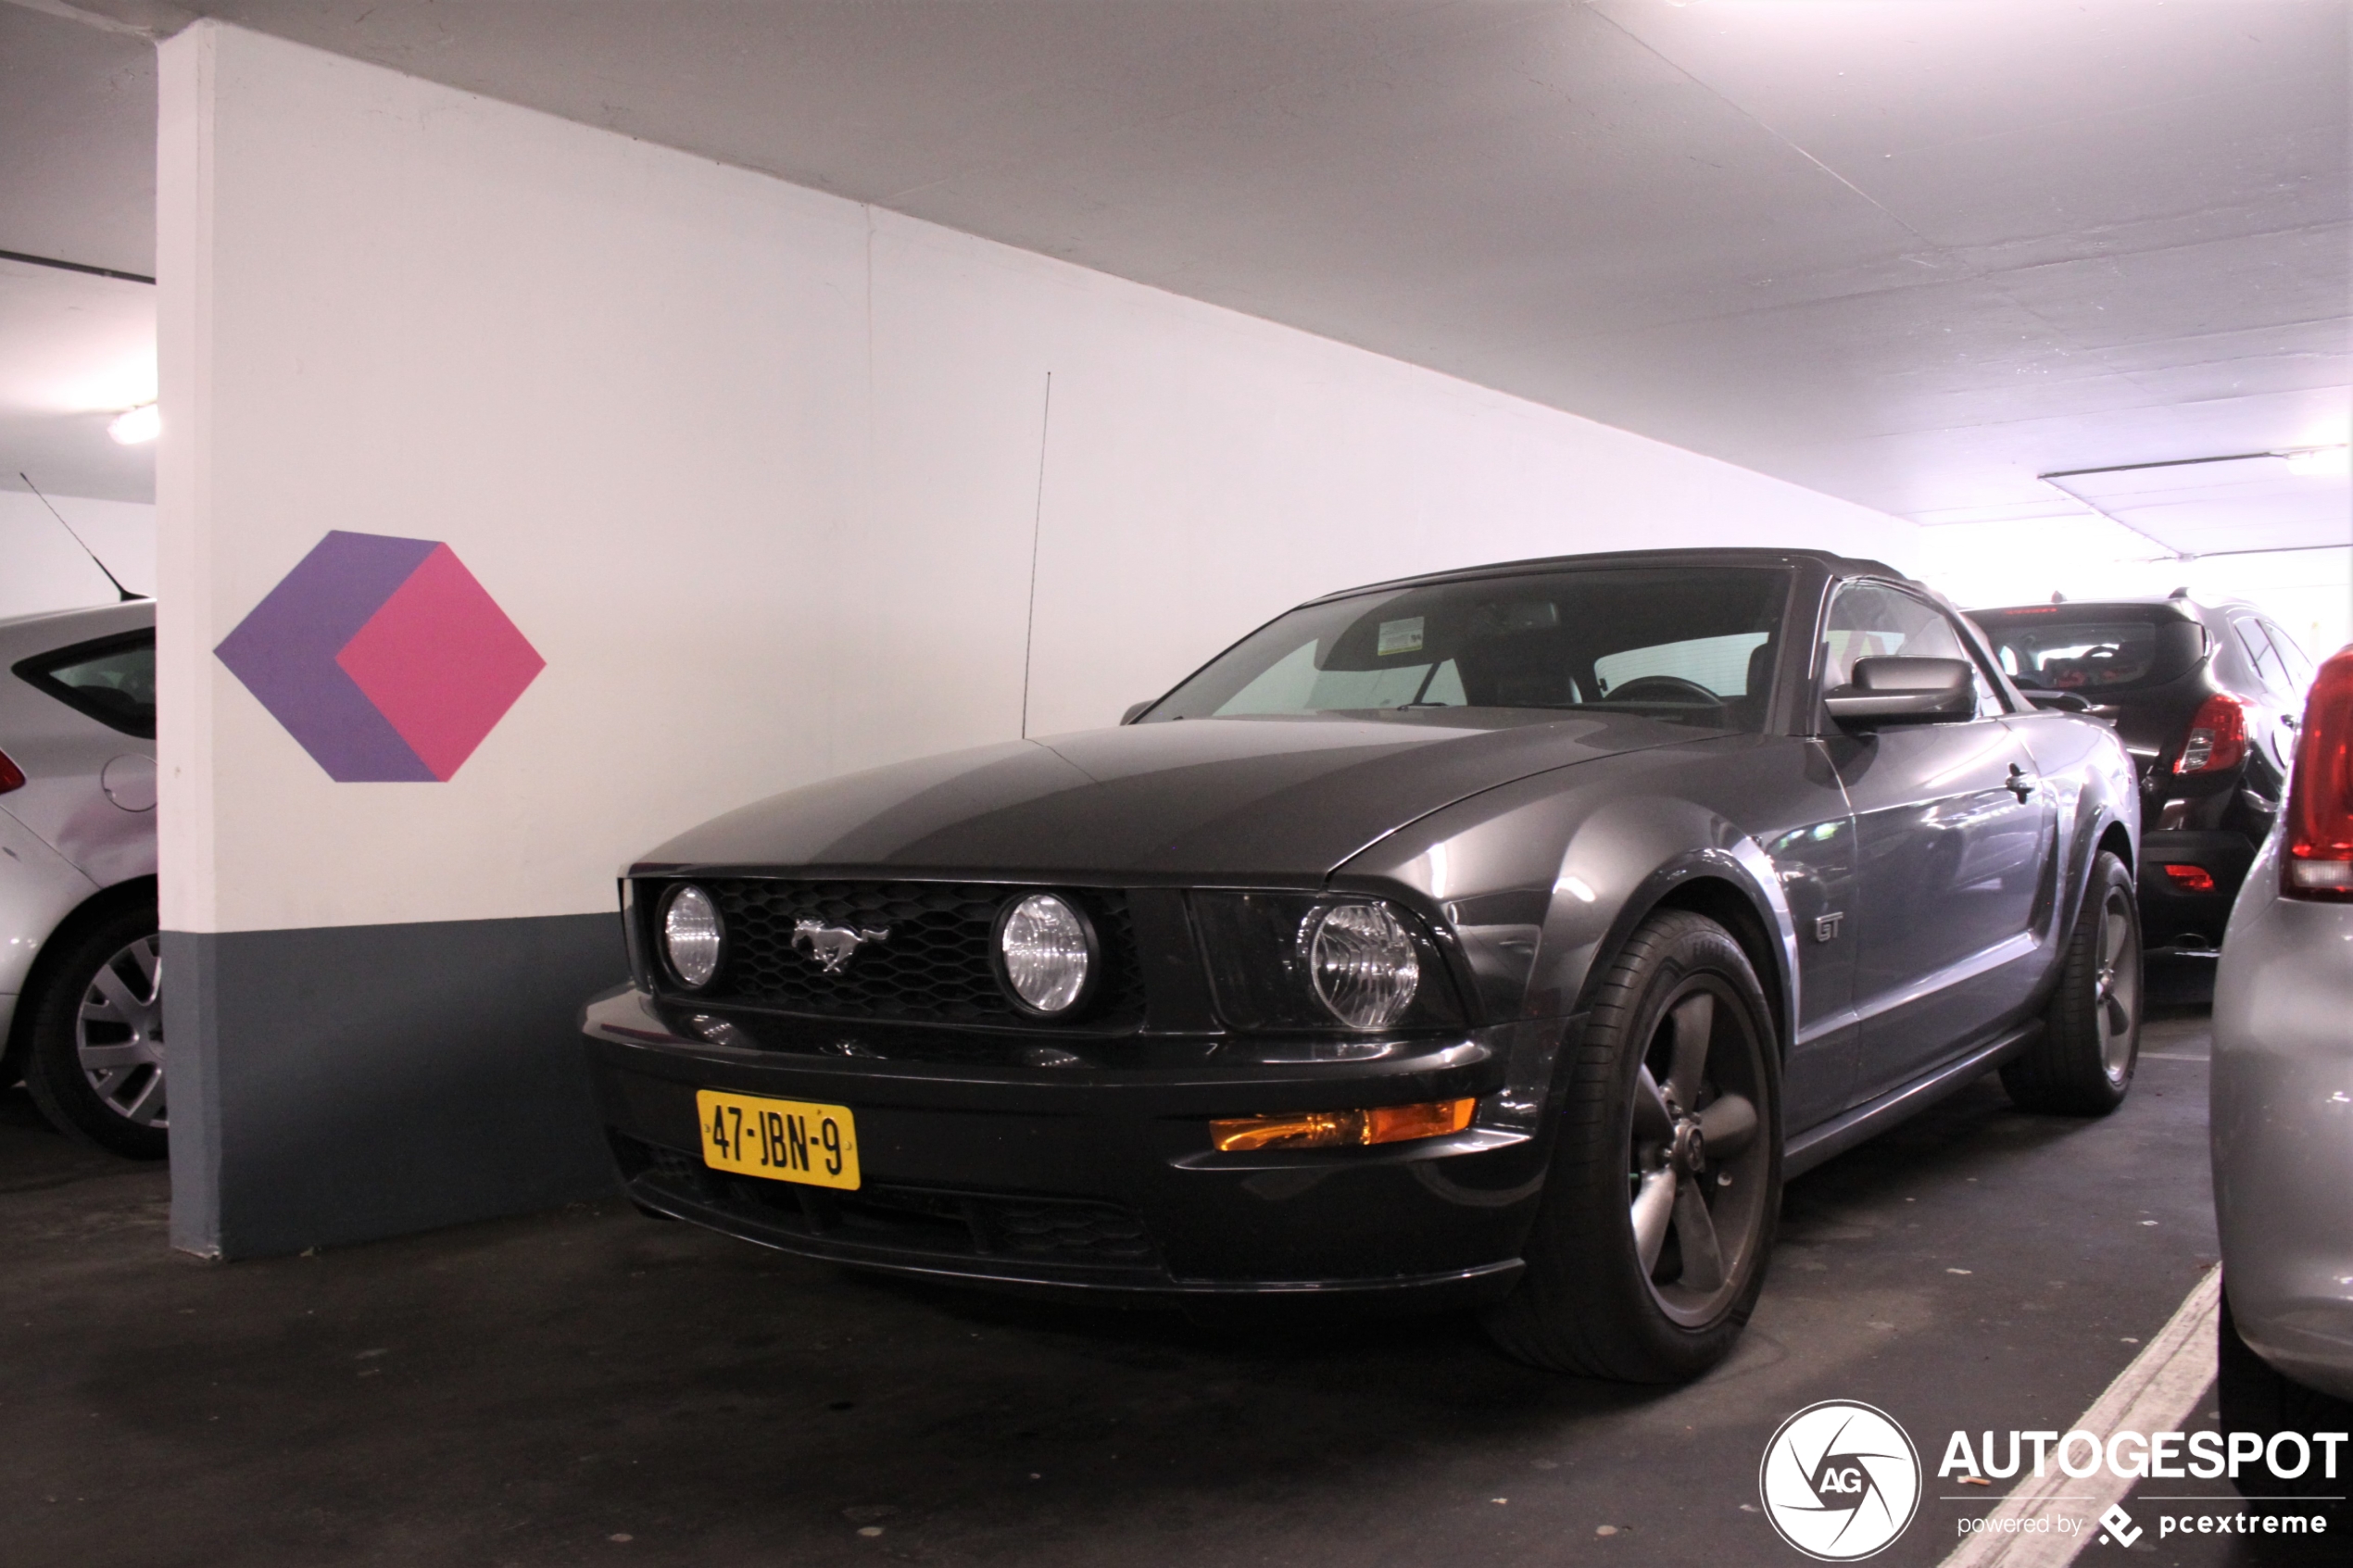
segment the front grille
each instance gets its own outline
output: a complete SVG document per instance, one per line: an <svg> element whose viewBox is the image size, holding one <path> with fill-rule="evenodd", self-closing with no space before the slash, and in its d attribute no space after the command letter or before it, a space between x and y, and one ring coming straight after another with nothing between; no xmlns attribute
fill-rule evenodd
<svg viewBox="0 0 2353 1568"><path fill-rule="evenodd" d="M724 1174L683 1153L616 1134L611 1136L623 1175L673 1188L703 1204L740 1214L766 1228L864 1247L1066 1266L1132 1270L1158 1270L1157 1249L1139 1216L1120 1205L1088 1199L1046 1198L876 1185L849 1193Z"/></svg>
<svg viewBox="0 0 2353 1568"><path fill-rule="evenodd" d="M1039 1022L1018 1010L1001 989L995 972L990 941L1000 908L1032 890L988 884L814 881L720 877L699 882L716 902L727 927L727 948L721 972L696 998L837 1018L1038 1027ZM1074 1023L1098 1029L1134 1027L1143 1017L1143 986L1126 901L1116 892L1062 893L1083 908L1097 928L1105 967L1093 999ZM795 923L804 918L858 930L887 930L887 937L860 946L837 973L828 974L814 959L792 946ZM659 894L646 907L659 909Z"/></svg>

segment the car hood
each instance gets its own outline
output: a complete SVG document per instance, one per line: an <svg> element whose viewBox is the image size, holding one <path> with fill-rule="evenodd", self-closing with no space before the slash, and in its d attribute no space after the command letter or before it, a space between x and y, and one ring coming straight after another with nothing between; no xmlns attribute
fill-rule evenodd
<svg viewBox="0 0 2353 1568"><path fill-rule="evenodd" d="M851 774L780 795L691 830L647 855L638 869L792 867L1037 879L1134 874L1158 879L1316 881L1377 840L1434 809L1529 774L1632 750L1722 737L1630 715L1544 716L1490 709L1477 716L1414 711L1381 717L1229 718L1137 724L951 753Z"/></svg>

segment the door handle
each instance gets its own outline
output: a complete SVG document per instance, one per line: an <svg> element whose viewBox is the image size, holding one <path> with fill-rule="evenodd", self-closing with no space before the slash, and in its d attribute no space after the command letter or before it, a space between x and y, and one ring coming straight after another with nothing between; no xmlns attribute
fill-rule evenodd
<svg viewBox="0 0 2353 1568"><path fill-rule="evenodd" d="M2030 800L2039 786L2039 778L2014 762L2009 768L2007 787L2015 794L2020 804L2025 804Z"/></svg>

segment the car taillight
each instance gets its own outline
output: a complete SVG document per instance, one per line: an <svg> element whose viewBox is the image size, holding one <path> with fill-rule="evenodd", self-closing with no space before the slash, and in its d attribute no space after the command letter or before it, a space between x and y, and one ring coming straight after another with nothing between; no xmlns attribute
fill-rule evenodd
<svg viewBox="0 0 2353 1568"><path fill-rule="evenodd" d="M2210 872L2204 868L2192 864L2181 864L2168 863L2163 866L2163 871L2175 886L2183 891L2202 893L2215 891L2216 884Z"/></svg>
<svg viewBox="0 0 2353 1568"><path fill-rule="evenodd" d="M2244 709L2238 698L2225 693L2216 693L2206 699L2195 717L2174 767L2175 773L2189 774L2221 771L2238 765L2246 756L2246 727Z"/></svg>
<svg viewBox="0 0 2353 1568"><path fill-rule="evenodd" d="M4 752L0 752L0 794L5 794L23 786L27 781L23 772Z"/></svg>
<svg viewBox="0 0 2353 1568"><path fill-rule="evenodd" d="M2287 801L2282 871L2282 893L2289 897L2353 899L2353 646L2324 662L2310 690Z"/></svg>

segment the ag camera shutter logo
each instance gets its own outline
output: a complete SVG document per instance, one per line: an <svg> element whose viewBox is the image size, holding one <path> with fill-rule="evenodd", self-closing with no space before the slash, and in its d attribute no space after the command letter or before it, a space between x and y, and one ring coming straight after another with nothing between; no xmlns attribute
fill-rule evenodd
<svg viewBox="0 0 2353 1568"><path fill-rule="evenodd" d="M1868 1405L1831 1399L1807 1407L1786 1419L1768 1444L1759 1472L1760 1497L1768 1520L1788 1545L1817 1561L1844 1562L1870 1557L1896 1540L1911 1522L1920 1499L1922 1471L1917 1450L1902 1427L1884 1412Z"/></svg>

